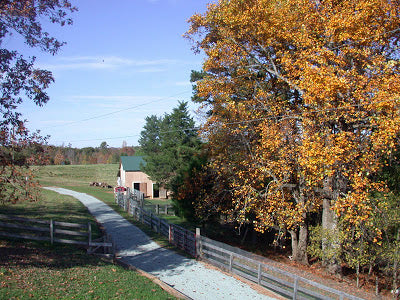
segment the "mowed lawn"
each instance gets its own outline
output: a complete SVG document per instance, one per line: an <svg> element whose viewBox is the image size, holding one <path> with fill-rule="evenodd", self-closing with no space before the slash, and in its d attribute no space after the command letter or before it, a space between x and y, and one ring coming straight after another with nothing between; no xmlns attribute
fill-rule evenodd
<svg viewBox="0 0 400 300"><path fill-rule="evenodd" d="M42 185L69 186L87 186L92 182L105 182L112 186L117 185L117 176L119 168L119 164L99 164L95 165L54 165L35 167L32 168L37 171L37 177Z"/></svg>
<svg viewBox="0 0 400 300"><path fill-rule="evenodd" d="M175 299L149 279L133 271L127 270L105 259L86 253L86 249L74 246L58 244L51 245L47 242L40 242L6 239L0 237L0 299ZM92 222L94 230L94 236L100 236L101 232L94 220L85 207L77 200L72 197L61 195L51 191L43 190L41 199L37 202L26 202L0 206L0 214L11 214L31 218L82 223ZM74 174L67 178L63 186L72 184L74 177L89 178L87 174L78 175L75 168L68 169ZM50 168L45 170L45 177L50 176L49 171L54 175L58 168ZM63 183L62 176L57 176L52 180ZM90 173L95 174L95 169L88 168ZM73 184L77 184L79 180Z"/></svg>

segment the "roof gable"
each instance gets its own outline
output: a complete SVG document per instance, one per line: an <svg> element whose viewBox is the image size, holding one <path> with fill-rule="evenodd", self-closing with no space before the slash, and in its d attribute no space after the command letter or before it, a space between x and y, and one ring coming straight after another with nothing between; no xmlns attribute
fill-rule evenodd
<svg viewBox="0 0 400 300"><path fill-rule="evenodd" d="M143 158L143 156L121 156L121 161L122 169L125 171L141 171L141 166L145 166L147 164L146 163Z"/></svg>

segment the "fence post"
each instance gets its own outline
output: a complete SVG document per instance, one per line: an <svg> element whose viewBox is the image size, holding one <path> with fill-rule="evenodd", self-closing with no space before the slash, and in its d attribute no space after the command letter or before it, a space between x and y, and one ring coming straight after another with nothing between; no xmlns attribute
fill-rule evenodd
<svg viewBox="0 0 400 300"><path fill-rule="evenodd" d="M261 270L261 265L259 262L258 267L258 284L261 285L261 273L262 275Z"/></svg>
<svg viewBox="0 0 400 300"><path fill-rule="evenodd" d="M230 253L229 266L229 272L232 272L233 262L233 255L234 254Z"/></svg>
<svg viewBox="0 0 400 300"><path fill-rule="evenodd" d="M196 228L195 237L195 251L196 255L195 256L196 258L200 257L200 245L201 233L200 228Z"/></svg>
<svg viewBox="0 0 400 300"><path fill-rule="evenodd" d="M161 219L162 218L158 217L158 224L157 225L158 227L157 230L158 228L157 232L160 233L161 231Z"/></svg>
<svg viewBox="0 0 400 300"><path fill-rule="evenodd" d="M172 241L172 226L173 225L169 224L169 242L171 245Z"/></svg>
<svg viewBox="0 0 400 300"><path fill-rule="evenodd" d="M296 275L294 285L293 296L293 300L296 300L297 296L298 284L298 278Z"/></svg>
<svg viewBox="0 0 400 300"><path fill-rule="evenodd" d="M52 218L50 221L50 236L51 244L53 244L54 240L54 223Z"/></svg>
<svg viewBox="0 0 400 300"><path fill-rule="evenodd" d="M153 229L153 214L154 213L150 212L150 227L152 231Z"/></svg>
<svg viewBox="0 0 400 300"><path fill-rule="evenodd" d="M160 205L158 204L156 204L156 214L159 215L160 207Z"/></svg>
<svg viewBox="0 0 400 300"><path fill-rule="evenodd" d="M91 246L92 238L92 233L91 222L88 222L88 244L89 248Z"/></svg>
<svg viewBox="0 0 400 300"><path fill-rule="evenodd" d="M168 215L168 205L165 205L164 209L165 211L165 215Z"/></svg>
<svg viewBox="0 0 400 300"><path fill-rule="evenodd" d="M185 229L183 232L183 241L182 245L183 243L182 247L184 251L186 249L187 241L187 232Z"/></svg>

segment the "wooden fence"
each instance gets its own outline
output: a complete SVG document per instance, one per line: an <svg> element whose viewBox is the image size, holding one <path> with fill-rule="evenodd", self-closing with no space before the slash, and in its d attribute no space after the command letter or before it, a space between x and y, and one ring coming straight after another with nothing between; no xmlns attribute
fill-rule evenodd
<svg viewBox="0 0 400 300"><path fill-rule="evenodd" d="M175 213L172 205L168 205L152 204L144 204L144 209L148 211L154 212L157 215L162 215L160 214L167 215L175 215Z"/></svg>
<svg viewBox="0 0 400 300"><path fill-rule="evenodd" d="M212 240L200 234L200 229L196 229L196 234L177 225L170 224L164 220L136 205L134 201L123 200L123 196L116 195L116 201L120 207L124 208L137 220L148 225L155 231L169 238L170 243L174 244L194 257L207 261L216 266L224 270L256 283L288 299L338 299L343 300L347 299L358 300L362 299L346 293L293 274L270 265L264 262L265 259L254 254L226 244Z"/></svg>
<svg viewBox="0 0 400 300"><path fill-rule="evenodd" d="M127 211L129 209L129 205L139 206L147 211L151 211L157 215L161 214L170 215L175 215L172 205L149 204L145 203L144 198L144 194L137 190L128 188L125 193L118 192L115 194L116 200L119 206L125 208L123 209Z"/></svg>
<svg viewBox="0 0 400 300"><path fill-rule="evenodd" d="M196 257L196 242L195 233L194 233L179 226L174 224L171 224L160 218L152 212L145 209L139 206L137 201L132 197L127 197L120 193L116 193L116 203L131 215L137 220L151 227L155 231L163 235L168 238L170 243L175 245L180 248L194 257Z"/></svg>
<svg viewBox="0 0 400 300"><path fill-rule="evenodd" d="M289 299L346 299L360 300L362 299L354 296L307 279L282 270L263 262L263 258L256 255L226 244L215 241L200 235L200 231L197 229L197 249L199 257L229 272L240 276L246 279L256 283Z"/></svg>
<svg viewBox="0 0 400 300"><path fill-rule="evenodd" d="M0 236L15 238L43 241L49 241L52 245L54 242L79 245L88 247L87 249L88 253L94 253L103 247L104 254L114 254L114 246L109 236L104 236L97 239L92 239L92 226L90 222L83 224L64 222L60 222L52 220L39 220L7 215L0 215Z"/></svg>

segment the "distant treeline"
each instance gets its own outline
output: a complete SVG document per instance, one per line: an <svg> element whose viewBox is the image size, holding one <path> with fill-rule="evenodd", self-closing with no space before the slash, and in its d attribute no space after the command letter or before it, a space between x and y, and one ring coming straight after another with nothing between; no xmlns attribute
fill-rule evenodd
<svg viewBox="0 0 400 300"><path fill-rule="evenodd" d="M100 164L107 164L120 163L120 156L128 156L139 155L139 147L135 146L127 146L124 142L121 148L117 148L109 147L106 142L102 142L99 147L74 148L70 146L53 146L51 145L45 146L46 160L46 164L55 165L63 165Z"/></svg>

